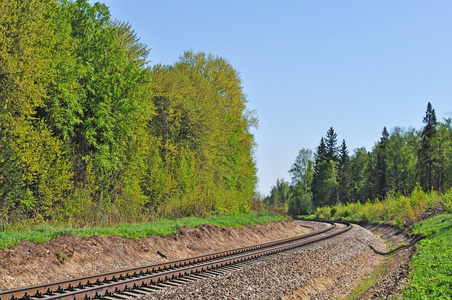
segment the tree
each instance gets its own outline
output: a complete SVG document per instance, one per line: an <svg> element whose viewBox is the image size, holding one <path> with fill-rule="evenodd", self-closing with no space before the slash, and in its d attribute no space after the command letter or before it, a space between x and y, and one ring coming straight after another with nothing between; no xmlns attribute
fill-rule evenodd
<svg viewBox="0 0 452 300"><path fill-rule="evenodd" d="M150 52L147 45L141 42L139 38L129 22L123 22L118 20L114 20L110 25L117 31L117 43L123 50L127 54L127 58L131 61L135 62L139 67L144 67L147 62L146 60Z"/></svg>
<svg viewBox="0 0 452 300"><path fill-rule="evenodd" d="M55 2L34 0L30 1L20 1L0 1L0 71L0 124L2 144L0 151L7 163L0 168L11 174L14 183L7 188L5 194L8 198L14 194L16 213L20 213L21 207L26 207L25 216L33 216L40 215L50 218L61 208L62 201L72 187L70 170L71 164L66 158L62 142L59 138L54 136L46 121L39 114L39 110L45 107L47 94L46 85L56 77L52 65L54 50L58 42L54 33L57 29L52 21L57 7ZM19 178L21 183L17 185Z"/></svg>
<svg viewBox="0 0 452 300"><path fill-rule="evenodd" d="M313 178L312 182L313 202L315 206L318 206L319 199L321 192L322 188L321 187L324 179L321 175L325 166L325 164L321 164L326 161L326 148L324 140L322 136L319 146L317 148L315 155L315 161Z"/></svg>
<svg viewBox="0 0 452 300"><path fill-rule="evenodd" d="M292 175L292 182L290 188L290 196L288 200L288 213L294 215L306 214L312 211L312 197L311 186L313 178L314 166L312 151L309 149L302 148L299 152L294 163L289 171Z"/></svg>
<svg viewBox="0 0 452 300"><path fill-rule="evenodd" d="M150 136L156 136L156 146L168 176L173 173L174 165L179 159L180 149L188 149L193 156L195 162L196 189L192 192L194 197L205 199L205 203L209 203L209 209L216 209L216 206L225 204L224 199L235 199L246 207L254 192L257 180L253 154L254 140L249 128L255 125L255 118L246 109L246 98L243 93L239 75L226 60L200 52L196 54L190 51L183 54L179 61L172 66L157 65L152 69L153 91L153 99L157 114L149 123ZM178 177L168 183L168 198L176 198ZM210 194L216 194L223 204L216 203ZM149 185L145 190L152 191L153 187Z"/></svg>
<svg viewBox="0 0 452 300"><path fill-rule="evenodd" d="M350 173L351 191L351 195L353 202L359 202L364 203L367 199L371 199L372 195L371 191L373 190L372 165L372 158L369 152L367 152L365 148L361 147L354 150L354 153L350 160L350 168L349 166Z"/></svg>
<svg viewBox="0 0 452 300"><path fill-rule="evenodd" d="M448 120L446 119L444 123L438 122L437 125L437 131L436 135L433 139L431 145L433 149L434 157L433 159L434 161L433 167L435 171L435 182L438 191L445 192L452 186L452 131L447 124Z"/></svg>
<svg viewBox="0 0 452 300"><path fill-rule="evenodd" d="M316 156L316 161L314 169L313 182L312 184L313 188L313 201L315 205L324 205L330 203L339 202L339 194L338 183L339 181L337 169L338 164L337 145L336 147L337 140L337 136L332 126L327 133L326 139L322 138L320 144L317 149Z"/></svg>
<svg viewBox="0 0 452 300"><path fill-rule="evenodd" d="M326 154L325 158L327 161L332 160L336 162L338 161L337 146L337 135L332 127L331 126L327 133L325 141L326 141Z"/></svg>
<svg viewBox="0 0 452 300"><path fill-rule="evenodd" d="M306 192L309 192L311 189L311 185L313 176L314 168L314 163L313 159L312 150L304 148L302 148L299 152L294 163L289 171L292 176L292 186L296 186L300 183Z"/></svg>
<svg viewBox="0 0 452 300"><path fill-rule="evenodd" d="M388 191L387 186L387 157L386 148L389 135L387 131L386 127L384 127L380 141L374 150L376 153L376 165L375 169L376 185L376 196L383 200L386 196Z"/></svg>
<svg viewBox="0 0 452 300"><path fill-rule="evenodd" d="M349 163L350 159L345 141L343 140L341 145L338 164L339 191L339 200L343 203L350 201L350 192L349 169Z"/></svg>
<svg viewBox="0 0 452 300"><path fill-rule="evenodd" d="M434 137L435 137L437 132L436 127L437 122L435 112L430 102L428 102L426 114L423 120L424 126L421 136L421 142L420 147L418 151L418 167L420 182L421 187L425 190L438 189L438 187L434 179L435 174L434 163L435 163L434 156L434 149L432 145Z"/></svg>
<svg viewBox="0 0 452 300"><path fill-rule="evenodd" d="M320 143L315 154L315 164L317 165L326 160L327 153L326 152L326 147L324 138L322 137L320 141Z"/></svg>
<svg viewBox="0 0 452 300"><path fill-rule="evenodd" d="M269 206L282 205L286 205L289 201L290 195L290 186L288 182L284 181L284 179L280 179L278 178L276 182L276 185L272 187L270 195L263 201Z"/></svg>
<svg viewBox="0 0 452 300"><path fill-rule="evenodd" d="M297 185L291 187L290 197L288 201L288 213L294 216L303 215L311 213L313 209L312 200L312 192L306 192L302 184L298 183Z"/></svg>

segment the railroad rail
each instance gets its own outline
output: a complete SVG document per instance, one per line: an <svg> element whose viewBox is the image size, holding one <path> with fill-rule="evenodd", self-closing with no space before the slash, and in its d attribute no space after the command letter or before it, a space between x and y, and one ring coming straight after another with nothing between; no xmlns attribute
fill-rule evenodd
<svg viewBox="0 0 452 300"><path fill-rule="evenodd" d="M98 299L115 300L122 295L128 297L145 292L156 290L154 286L168 284L173 281L202 276L203 272L213 274L219 269L245 263L262 257L276 254L327 239L345 232L351 229L352 225L347 223L333 222L324 222L329 224L326 228L297 236L254 245L195 257L117 271L105 273L79 278L21 288L0 292L0 300L77 300L81 299L86 300Z"/></svg>

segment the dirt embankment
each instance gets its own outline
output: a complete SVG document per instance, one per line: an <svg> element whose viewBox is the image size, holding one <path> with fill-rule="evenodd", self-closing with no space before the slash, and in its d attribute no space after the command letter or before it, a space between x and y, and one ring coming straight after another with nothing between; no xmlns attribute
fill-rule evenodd
<svg viewBox="0 0 452 300"><path fill-rule="evenodd" d="M94 274L131 267L157 263L187 257L255 244L305 233L308 230L294 221L265 224L241 229L228 228L205 225L194 228L184 227L180 229L180 233L164 237L153 236L139 240L123 238L118 236L104 237L99 236L85 237L66 235L45 243L37 243L25 242L11 249L0 251L0 290L4 290Z"/></svg>

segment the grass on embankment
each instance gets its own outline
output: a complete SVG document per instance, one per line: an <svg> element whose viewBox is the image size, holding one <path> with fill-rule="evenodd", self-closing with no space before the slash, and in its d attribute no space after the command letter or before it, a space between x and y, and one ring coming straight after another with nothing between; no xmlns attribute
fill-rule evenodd
<svg viewBox="0 0 452 300"><path fill-rule="evenodd" d="M452 299L452 214L442 214L426 220L416 225L413 234L424 234L426 238L417 243L418 253L412 258L411 265L410 281L407 289L403 290L404 299Z"/></svg>
<svg viewBox="0 0 452 300"><path fill-rule="evenodd" d="M73 234L79 236L91 236L95 235L104 236L109 236L116 235L128 238L142 238L154 235L164 236L172 234L178 233L178 228L185 226L194 227L201 225L209 224L219 226L240 228L249 225L255 225L284 220L288 221L292 218L278 215L271 215L267 213L261 213L252 212L229 216L222 215L218 216L212 216L208 218L190 217L172 220L166 219L159 220L149 223L142 223L132 224L124 223L109 227L82 228L76 229L68 228L61 225L45 223L34 226L30 224L21 223L6 229L4 232L0 232L0 250L7 249L15 246L24 241L37 242L45 242L66 234Z"/></svg>

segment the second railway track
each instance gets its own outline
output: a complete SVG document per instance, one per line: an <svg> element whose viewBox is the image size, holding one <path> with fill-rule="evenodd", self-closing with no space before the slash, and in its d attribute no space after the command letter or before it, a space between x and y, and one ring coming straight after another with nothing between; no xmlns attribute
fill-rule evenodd
<svg viewBox="0 0 452 300"><path fill-rule="evenodd" d="M320 230L297 236L245 247L189 258L152 265L105 273L79 278L0 292L0 300L35 300L39 299L52 300L104 299L111 300L135 296L165 287L169 287L173 285L191 281L197 278L218 274L224 269L228 269L243 264L247 264L262 257L273 255L336 236L351 229L351 224L330 222L328 226Z"/></svg>

